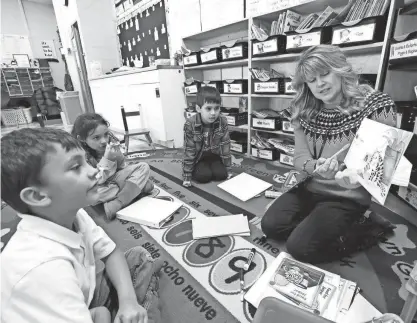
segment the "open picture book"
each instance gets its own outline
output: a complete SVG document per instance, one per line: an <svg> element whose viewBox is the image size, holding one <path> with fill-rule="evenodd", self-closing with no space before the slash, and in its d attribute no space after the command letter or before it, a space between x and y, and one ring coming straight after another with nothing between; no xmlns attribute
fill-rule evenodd
<svg viewBox="0 0 417 323"><path fill-rule="evenodd" d="M411 163L403 157L405 151L410 143L413 133L393 127L368 119L364 119L349 149L344 161L347 167L357 171L359 183L381 204L384 204L390 188L395 177L394 183L398 184L407 183L410 177L411 171ZM401 167L398 167L401 162Z"/></svg>

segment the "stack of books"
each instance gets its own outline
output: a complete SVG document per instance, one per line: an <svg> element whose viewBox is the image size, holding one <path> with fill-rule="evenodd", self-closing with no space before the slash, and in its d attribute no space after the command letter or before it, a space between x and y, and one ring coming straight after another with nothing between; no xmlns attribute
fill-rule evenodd
<svg viewBox="0 0 417 323"><path fill-rule="evenodd" d="M245 299L257 308L264 297L273 297L332 321L337 321L338 316L344 315L349 310L354 298L359 291L356 283L342 278L338 275L331 273L310 265L296 261L289 254L282 252L277 257L263 274L245 295Z"/></svg>
<svg viewBox="0 0 417 323"><path fill-rule="evenodd" d="M352 21L369 17L384 15L390 3L390 0L356 0L350 9L346 18L345 21Z"/></svg>

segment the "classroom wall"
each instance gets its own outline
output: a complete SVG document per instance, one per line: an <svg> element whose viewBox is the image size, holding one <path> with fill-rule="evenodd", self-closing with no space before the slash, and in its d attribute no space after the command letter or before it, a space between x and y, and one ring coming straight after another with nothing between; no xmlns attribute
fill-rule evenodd
<svg viewBox="0 0 417 323"><path fill-rule="evenodd" d="M50 65L53 78L56 86L63 89L64 83L65 67L59 53L59 47L58 36L56 32L57 24L54 12L52 5L44 4L22 0L23 12L20 7L19 0L1 0L1 33L6 34L21 35L28 36L33 54L34 58L42 57L42 50L40 40L53 40L59 61L58 63L51 62ZM27 23L27 29L25 22L25 16Z"/></svg>

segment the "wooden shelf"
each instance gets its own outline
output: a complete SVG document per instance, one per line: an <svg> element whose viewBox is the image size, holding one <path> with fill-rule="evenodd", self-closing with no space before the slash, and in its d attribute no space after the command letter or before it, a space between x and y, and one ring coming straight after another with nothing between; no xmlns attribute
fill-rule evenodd
<svg viewBox="0 0 417 323"><path fill-rule="evenodd" d="M248 25L248 18L243 18L245 19L238 20L229 24L225 25L212 29L193 34L183 38L184 41L202 41L214 38L221 34L226 35L239 32L243 30L248 30L249 26Z"/></svg>
<svg viewBox="0 0 417 323"><path fill-rule="evenodd" d="M341 50L345 53L349 55L361 55L373 53L377 53L382 51L383 42L374 43L365 45L346 47L341 47ZM253 57L251 62L276 62L289 61L294 60L299 57L300 53L291 53L289 54L284 54L271 56L259 57Z"/></svg>
<svg viewBox="0 0 417 323"><path fill-rule="evenodd" d="M267 163L268 164L279 167L283 167L289 169L295 169L293 168L295 167L280 163L279 160L274 161L270 161L265 159L258 158L253 156L250 156L252 159Z"/></svg>
<svg viewBox="0 0 417 323"><path fill-rule="evenodd" d="M277 94L278 95L270 94L252 94L251 97L262 98L278 98L293 99L294 97L294 95Z"/></svg>
<svg viewBox="0 0 417 323"><path fill-rule="evenodd" d="M254 131L264 132L269 133L285 136L291 137L295 137L295 135L291 133L287 133L282 131L277 130L277 131L268 130L264 130L256 129L252 127L251 126L251 130Z"/></svg>
<svg viewBox="0 0 417 323"><path fill-rule="evenodd" d="M402 8L400 9L399 14L402 15L417 15L417 1L415 0L407 4Z"/></svg>
<svg viewBox="0 0 417 323"><path fill-rule="evenodd" d="M248 59L241 59L243 60L226 61L215 63L209 64L205 64L194 66L188 67L184 67L185 70L204 70L215 69L228 68L240 66L247 66L248 62Z"/></svg>

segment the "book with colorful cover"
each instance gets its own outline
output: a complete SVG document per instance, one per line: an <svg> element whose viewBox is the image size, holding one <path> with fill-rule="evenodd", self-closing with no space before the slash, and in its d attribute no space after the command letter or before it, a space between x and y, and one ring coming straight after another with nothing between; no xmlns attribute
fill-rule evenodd
<svg viewBox="0 0 417 323"><path fill-rule="evenodd" d="M288 258L284 258L282 262L271 278L269 285L276 290L311 308L318 294L320 286L323 281L325 274L293 259Z"/></svg>

